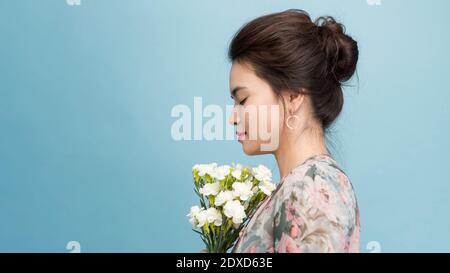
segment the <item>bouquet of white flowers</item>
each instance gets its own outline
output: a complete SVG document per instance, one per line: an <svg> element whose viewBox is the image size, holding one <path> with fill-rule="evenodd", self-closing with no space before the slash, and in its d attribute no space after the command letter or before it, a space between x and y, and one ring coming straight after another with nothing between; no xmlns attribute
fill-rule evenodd
<svg viewBox="0 0 450 273"><path fill-rule="evenodd" d="M188 215L194 231L200 234L201 238L205 244L208 252L213 253L225 253L233 246L246 222L262 201L274 191L275 185L271 183L272 179L272 173L268 168L262 165L255 167L247 167L237 164L219 166L215 163L210 164L198 164L194 166L192 170L194 181L194 190L200 199L200 206L192 206Z"/></svg>

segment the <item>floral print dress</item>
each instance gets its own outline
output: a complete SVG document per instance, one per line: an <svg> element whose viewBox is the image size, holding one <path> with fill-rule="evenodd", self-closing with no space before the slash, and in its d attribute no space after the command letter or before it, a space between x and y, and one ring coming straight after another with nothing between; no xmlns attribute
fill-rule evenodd
<svg viewBox="0 0 450 273"><path fill-rule="evenodd" d="M359 211L352 185L345 173L340 169L336 161L327 154L319 154L309 158L300 165L296 166L291 172L282 179L273 193L263 201L242 230L232 252L238 253L245 252L249 253L277 252L281 253L292 252L359 252L359 242L360 230Z"/></svg>

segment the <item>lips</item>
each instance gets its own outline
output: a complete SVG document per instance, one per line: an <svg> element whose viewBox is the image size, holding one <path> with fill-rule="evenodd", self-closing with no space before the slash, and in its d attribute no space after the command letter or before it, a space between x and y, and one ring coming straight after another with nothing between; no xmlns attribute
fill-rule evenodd
<svg viewBox="0 0 450 273"><path fill-rule="evenodd" d="M246 133L247 132L236 132L236 133L238 140L244 140Z"/></svg>

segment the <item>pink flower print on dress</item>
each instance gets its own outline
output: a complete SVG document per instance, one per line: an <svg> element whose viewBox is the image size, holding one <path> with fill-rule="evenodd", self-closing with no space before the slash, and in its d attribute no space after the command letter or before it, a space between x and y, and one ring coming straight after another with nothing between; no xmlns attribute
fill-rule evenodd
<svg viewBox="0 0 450 273"><path fill-rule="evenodd" d="M252 253L256 253L256 247L257 246L253 245L249 248L249 251L247 252Z"/></svg>
<svg viewBox="0 0 450 273"><path fill-rule="evenodd" d="M359 252L360 233L360 224L359 211L359 207L357 210L356 222L357 222L354 230L350 238L350 245L349 252Z"/></svg>
<svg viewBox="0 0 450 273"><path fill-rule="evenodd" d="M340 195L342 199L345 204L348 204L349 200L348 193L349 184L347 176L344 173L340 172L339 174L338 172L338 177L340 184L340 185L342 188L341 192L340 190Z"/></svg>
<svg viewBox="0 0 450 273"><path fill-rule="evenodd" d="M324 214L330 221L336 222L338 213L337 214L336 199L336 193L332 191L328 183L330 183L325 180L320 176L315 176L312 188L310 192L305 194L309 195L309 205L314 208L315 208Z"/></svg>
<svg viewBox="0 0 450 273"><path fill-rule="evenodd" d="M299 227L295 224L293 224L290 231L290 236L295 239L296 238L299 236L300 232L300 231Z"/></svg>
<svg viewBox="0 0 450 273"><path fill-rule="evenodd" d="M291 200L290 200L286 209L286 213L287 221L289 221L296 225L301 225L303 222L302 218L297 215L296 212L296 207L293 201Z"/></svg>
<svg viewBox="0 0 450 273"><path fill-rule="evenodd" d="M297 246L295 242L290 236L285 233L283 233L278 243L278 252L281 253L296 253L300 252L300 250Z"/></svg>

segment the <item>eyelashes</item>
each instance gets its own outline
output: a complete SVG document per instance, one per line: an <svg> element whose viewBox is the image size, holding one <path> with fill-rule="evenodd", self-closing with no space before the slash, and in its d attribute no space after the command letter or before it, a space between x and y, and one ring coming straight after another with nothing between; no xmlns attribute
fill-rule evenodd
<svg viewBox="0 0 450 273"><path fill-rule="evenodd" d="M246 97L246 98L240 101L239 104L240 105L244 105L248 97ZM231 97L234 101L235 98L232 96Z"/></svg>
<svg viewBox="0 0 450 273"><path fill-rule="evenodd" d="M244 105L246 100L248 99L246 98L242 100L241 101L239 104L241 105Z"/></svg>

